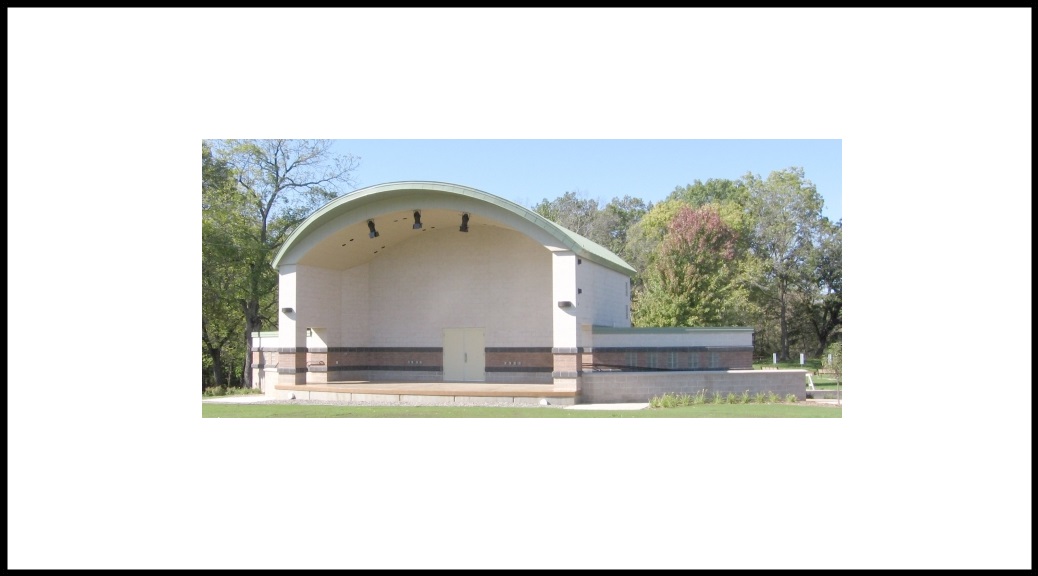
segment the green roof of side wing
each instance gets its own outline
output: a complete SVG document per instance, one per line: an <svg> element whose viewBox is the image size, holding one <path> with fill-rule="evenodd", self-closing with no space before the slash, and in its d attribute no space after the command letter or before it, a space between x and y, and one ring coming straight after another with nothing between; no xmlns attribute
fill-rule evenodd
<svg viewBox="0 0 1038 576"><path fill-rule="evenodd" d="M579 256L628 276L633 276L638 272L621 258L605 247L561 226L526 208L500 197L472 188L454 184L435 182L408 181L382 184L364 188L344 195L331 201L314 212L293 231L272 262L272 266L277 269L285 255L312 232L324 224L360 205L376 200L378 196L397 191L428 191L462 196L504 209L547 232Z"/></svg>

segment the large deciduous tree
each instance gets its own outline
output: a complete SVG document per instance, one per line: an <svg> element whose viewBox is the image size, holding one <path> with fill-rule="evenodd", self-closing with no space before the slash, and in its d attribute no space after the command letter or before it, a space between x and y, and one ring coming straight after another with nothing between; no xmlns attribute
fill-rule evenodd
<svg viewBox="0 0 1038 576"><path fill-rule="evenodd" d="M226 359L240 359L242 354L239 336L243 327L244 317L238 301L245 273L237 239L243 231L241 195L236 192L233 174L226 163L214 157L209 143L203 141L202 154L202 325L203 363L208 375L203 381L203 388L207 384L226 386L233 383L227 374L241 368L226 364Z"/></svg>
<svg viewBox="0 0 1038 576"><path fill-rule="evenodd" d="M803 293L811 281L809 262L819 230L823 201L812 182L806 179L802 168L794 167L779 171L772 171L766 180L751 173L743 177L749 193L748 203L754 227L751 249L759 264L761 273L752 283L762 306L776 317L779 325L779 353L782 360L788 361L790 344L790 321L796 296Z"/></svg>
<svg viewBox="0 0 1038 576"><path fill-rule="evenodd" d="M252 334L276 318L278 274L271 267L272 259L295 227L318 207L338 196L344 186L354 186L352 175L359 163L359 158L351 155L334 153L332 140L277 140L227 140L213 145L214 150L234 175L236 199L228 205L235 216L223 215L229 221L236 221L242 225L229 228L227 241L232 247L226 255L237 260L240 272L238 287L235 291L243 319L244 347L243 379L245 387L252 387Z"/></svg>
<svg viewBox="0 0 1038 576"><path fill-rule="evenodd" d="M670 223L651 267L646 273L644 287L636 293L633 311L634 321L638 326L722 326L739 324L745 316L746 293L740 281L740 266L738 249L740 242L739 231L724 220L719 206L710 204L695 208L685 205L681 207Z"/></svg>
<svg viewBox="0 0 1038 576"><path fill-rule="evenodd" d="M809 259L811 281L808 285L809 291L804 300L805 306L804 313L812 330L812 334L817 340L815 355L822 355L830 344L838 338L842 328L842 220L834 224L824 217L819 226L818 242Z"/></svg>

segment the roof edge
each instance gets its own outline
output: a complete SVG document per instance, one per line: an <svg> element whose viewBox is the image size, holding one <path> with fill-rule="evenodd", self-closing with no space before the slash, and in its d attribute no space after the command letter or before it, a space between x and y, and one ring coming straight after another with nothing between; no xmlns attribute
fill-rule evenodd
<svg viewBox="0 0 1038 576"><path fill-rule="evenodd" d="M333 217L341 210L347 210L346 205L387 192L417 190L461 195L505 209L543 229L576 254L600 265L631 277L637 274L636 270L609 249L555 223L535 212L507 199L470 187L451 183L431 181L400 181L379 184L359 189L337 197L316 210L294 229L271 262L273 268L278 269L284 256L292 249L295 244L319 226L325 220Z"/></svg>

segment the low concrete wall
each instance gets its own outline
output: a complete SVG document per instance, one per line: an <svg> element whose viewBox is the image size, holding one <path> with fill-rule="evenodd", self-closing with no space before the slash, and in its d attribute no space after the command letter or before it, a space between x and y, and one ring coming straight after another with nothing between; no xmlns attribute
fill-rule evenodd
<svg viewBox="0 0 1038 576"><path fill-rule="evenodd" d="M277 389L272 394L275 399L318 400L323 401L346 402L406 403L423 405L482 404L493 404L509 403L519 406L539 406L543 398L527 396L480 396L446 395L384 394L371 394L344 392L332 392L303 390ZM575 398L569 397L553 397L547 399L550 404L560 406L566 406L575 404Z"/></svg>
<svg viewBox="0 0 1038 576"><path fill-rule="evenodd" d="M710 396L717 392L727 396L728 392L739 394L748 391L752 395L758 392L773 392L783 398L788 394L794 394L800 402L806 399L805 370L729 370L725 371L603 372L584 373L582 377L580 403L603 403L648 402L655 396L660 396L665 393L678 394L695 394L703 389Z"/></svg>

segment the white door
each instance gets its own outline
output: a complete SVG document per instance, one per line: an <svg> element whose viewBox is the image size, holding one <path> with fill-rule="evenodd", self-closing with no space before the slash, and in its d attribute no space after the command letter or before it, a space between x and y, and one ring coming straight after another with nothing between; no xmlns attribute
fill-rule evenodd
<svg viewBox="0 0 1038 576"><path fill-rule="evenodd" d="M485 381L485 359L484 330L480 328L446 328L444 332L443 358L444 376L444 381Z"/></svg>

